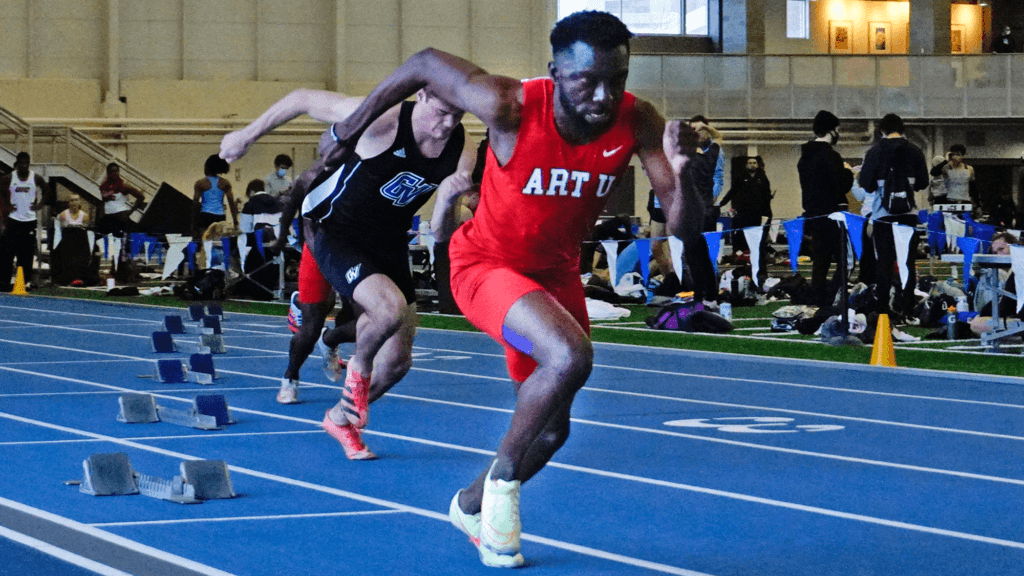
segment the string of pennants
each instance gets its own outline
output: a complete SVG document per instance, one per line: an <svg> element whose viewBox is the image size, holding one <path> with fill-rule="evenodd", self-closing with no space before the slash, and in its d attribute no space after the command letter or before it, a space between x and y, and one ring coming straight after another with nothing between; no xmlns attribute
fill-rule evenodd
<svg viewBox="0 0 1024 576"><path fill-rule="evenodd" d="M930 212L922 209L918 214L918 221L926 225L928 244L934 254L958 250L965 255L964 269L970 271L973 254L986 251L997 227L973 220L968 212L961 218L949 212ZM618 260L624 258L631 262L638 261L644 285L649 283L649 267L652 240L668 240L670 256L676 275L682 277L684 248L682 239L670 236L666 237L599 241L604 248L609 264L609 270L614 271L615 277L611 283L615 286L626 272L618 267ZM856 258L860 260L863 250L863 231L868 218L848 212L837 212L832 214L807 218L803 217L783 222L775 220L768 227L768 233L773 243L777 241L779 234L784 228L789 248L792 273L797 273L798 259L794 256L800 253L805 221L825 218L844 223ZM716 274L718 270L719 255L722 237L726 234L742 232L749 248L753 282L758 282L760 263L760 248L765 230L764 225L738 229L730 229L703 233ZM905 287L909 279L909 270L906 263L915 227L898 224L875 221L874 226L890 224L896 248L900 277ZM416 216L410 232L416 234L416 241L427 247L433 263L435 240L431 234L418 231L420 218ZM1011 248L1011 256L1014 260L1013 269L1024 284L1024 256L1012 257L1015 249ZM630 244L620 252L617 247L621 241ZM1024 237L1024 231L1012 231L1019 237ZM1024 247L1020 247L1016 252L1024 252ZM1024 302L1021 298L1018 307Z"/></svg>

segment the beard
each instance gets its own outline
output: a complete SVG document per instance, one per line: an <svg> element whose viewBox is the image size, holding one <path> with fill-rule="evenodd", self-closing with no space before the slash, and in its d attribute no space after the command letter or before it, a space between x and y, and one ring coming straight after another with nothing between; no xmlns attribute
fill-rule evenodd
<svg viewBox="0 0 1024 576"><path fill-rule="evenodd" d="M614 107L610 107L606 118L593 122L587 119L587 113L580 112L577 108L566 96L563 90L558 90L558 97L560 105L565 113L565 117L575 132L590 133L597 133L602 132L609 127L615 121Z"/></svg>

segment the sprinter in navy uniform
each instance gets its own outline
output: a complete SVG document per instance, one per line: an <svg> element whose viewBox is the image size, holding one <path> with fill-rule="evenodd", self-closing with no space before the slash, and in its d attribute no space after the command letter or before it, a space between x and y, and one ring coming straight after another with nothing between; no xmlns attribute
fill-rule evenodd
<svg viewBox="0 0 1024 576"><path fill-rule="evenodd" d="M320 270L338 293L353 300L358 317L355 352L349 361L341 399L324 417L323 428L342 444L349 459L371 459L375 457L361 440L359 429L366 427L369 405L405 376L412 364L411 348L416 324L415 292L408 266L408 238L413 216L438 191L435 212L454 209L459 196L470 188L475 148L460 124L463 112L422 90L417 93L415 102L406 102L390 109L361 134L353 152L339 168L326 170L323 159L296 180L292 193L302 196L302 215L316 223L312 250ZM276 103L250 125L224 137L219 155L230 162L242 156L253 142L277 126L304 113L320 121L340 122L356 111L362 99L325 91L297 90ZM329 160L336 144L326 137L320 153ZM333 348L339 343L328 340L330 332L324 342Z"/></svg>

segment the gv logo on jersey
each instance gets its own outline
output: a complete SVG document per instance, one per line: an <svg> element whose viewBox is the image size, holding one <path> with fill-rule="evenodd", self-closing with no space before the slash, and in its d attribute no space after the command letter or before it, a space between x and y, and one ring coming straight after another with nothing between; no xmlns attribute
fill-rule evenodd
<svg viewBox="0 0 1024 576"><path fill-rule="evenodd" d="M346 280L351 285L359 276L361 268L361 264L357 264L357 265L351 268L347 271L345 276Z"/></svg>
<svg viewBox="0 0 1024 576"><path fill-rule="evenodd" d="M401 207L407 205L420 195L429 193L436 189L437 185L425 182L424 178L409 172L402 172L393 178L380 189L382 195L391 200L394 205Z"/></svg>

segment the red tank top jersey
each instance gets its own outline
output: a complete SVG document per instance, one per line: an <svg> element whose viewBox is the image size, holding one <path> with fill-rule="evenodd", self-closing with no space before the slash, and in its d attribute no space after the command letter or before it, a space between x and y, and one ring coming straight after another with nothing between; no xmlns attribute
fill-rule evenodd
<svg viewBox="0 0 1024 576"><path fill-rule="evenodd" d="M553 83L548 77L523 81L523 99L522 118L513 155L506 165L500 166L492 151L488 148L481 189L480 203L473 218L456 231L450 244L455 251L506 264L516 269L530 271L554 268L578 268L582 241L590 238L593 228L610 192L626 170L638 144L635 134L638 116L635 110L635 97L627 91L618 107L614 124L594 142L574 147L561 138L554 124Z"/></svg>

